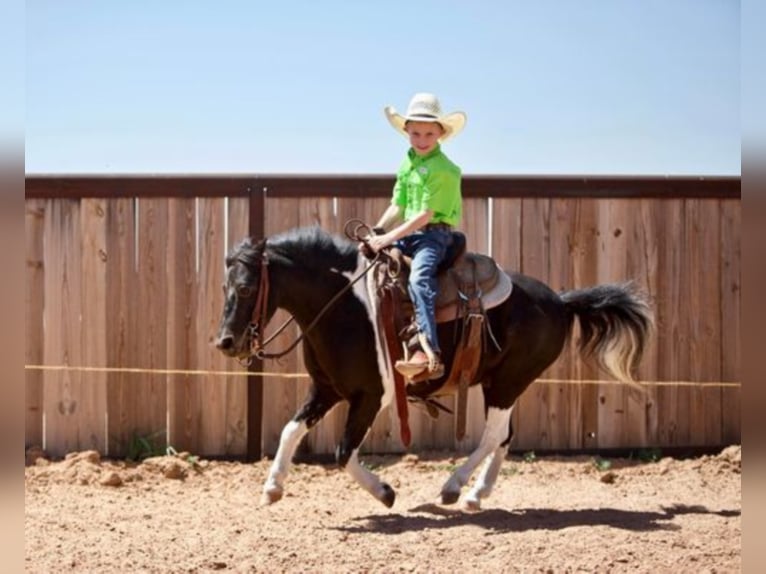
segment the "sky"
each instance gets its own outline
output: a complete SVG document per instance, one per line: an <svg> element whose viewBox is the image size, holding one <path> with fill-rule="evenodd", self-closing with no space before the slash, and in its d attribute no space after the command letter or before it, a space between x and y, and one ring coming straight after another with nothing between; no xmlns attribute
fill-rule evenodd
<svg viewBox="0 0 766 574"><path fill-rule="evenodd" d="M435 92L445 112L461 110L469 116L465 131L442 147L465 174L536 175L740 175L740 3L733 0L409 0L363 1L343 0L93 1L28 0L26 4L25 173L394 174L407 149L407 140L392 129L382 113L387 104L403 112L414 92Z"/></svg>

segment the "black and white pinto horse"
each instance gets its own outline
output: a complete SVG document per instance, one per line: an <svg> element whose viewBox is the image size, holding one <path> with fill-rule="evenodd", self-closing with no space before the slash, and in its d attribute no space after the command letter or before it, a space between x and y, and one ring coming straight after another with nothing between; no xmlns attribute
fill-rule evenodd
<svg viewBox="0 0 766 574"><path fill-rule="evenodd" d="M283 429L278 449L263 489L262 503L269 504L281 499L290 463L303 436L341 401L347 401L350 406L342 437L335 451L337 462L366 490L389 508L394 504L395 490L358 462L359 449L378 413L394 399L394 375L383 335L379 331L377 296L366 280L353 281L370 265L354 242L314 227L297 229L257 242L245 239L226 256L225 305L215 344L225 355L245 360L252 355L253 342L277 308L288 310L302 330L305 365L312 382L305 402ZM481 383L487 422L478 447L442 486L441 499L444 504L454 503L476 469L486 461L475 483L463 499L466 508L476 510L493 489L512 436L511 415L515 400L560 354L577 318L581 328L580 351L617 379L628 383L640 359L652 326L652 314L644 297L629 284L611 284L557 294L539 280L512 272L513 290L507 301L487 311L489 323L500 350L488 344L474 384ZM455 353L457 320L437 325L446 371L448 375ZM344 291L313 326L314 319L345 287ZM262 307L264 319L253 325L257 305Z"/></svg>

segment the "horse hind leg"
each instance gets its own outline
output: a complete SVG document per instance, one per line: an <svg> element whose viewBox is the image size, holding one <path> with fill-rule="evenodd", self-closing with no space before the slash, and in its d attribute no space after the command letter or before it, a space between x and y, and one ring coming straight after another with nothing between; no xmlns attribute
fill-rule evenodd
<svg viewBox="0 0 766 574"><path fill-rule="evenodd" d="M349 412L343 437L336 451L337 463L348 472L351 477L363 488L388 508L393 506L395 499L395 492L390 485L380 480L378 476L362 466L358 459L359 448L370 429L381 407L381 397L373 394L361 394L351 398Z"/></svg>
<svg viewBox="0 0 766 574"><path fill-rule="evenodd" d="M361 465L358 459L358 449L354 449L346 464L345 469L354 479L361 486L387 507L391 508L395 501L395 492L391 486L381 480L373 473Z"/></svg>
<svg viewBox="0 0 766 574"><path fill-rule="evenodd" d="M464 501L465 509L473 511L478 511L481 507L481 499L488 497L491 493L497 480L502 463L505 460L513 433L512 423L509 419L508 434L506 440L489 455L486 460L474 485L466 495Z"/></svg>
<svg viewBox="0 0 766 574"><path fill-rule="evenodd" d="M479 445L469 456L465 463L455 470L442 488L441 493L442 504L453 504L459 499L462 487L466 485L476 468L490 455L492 456L483 469L482 476L479 480L481 484L472 491L473 496L469 495L469 505L475 505L485 492L484 496L489 493L497 477L503 456L499 451L506 451L512 406L504 409L495 407L488 408L485 428ZM501 446L504 442L506 446Z"/></svg>

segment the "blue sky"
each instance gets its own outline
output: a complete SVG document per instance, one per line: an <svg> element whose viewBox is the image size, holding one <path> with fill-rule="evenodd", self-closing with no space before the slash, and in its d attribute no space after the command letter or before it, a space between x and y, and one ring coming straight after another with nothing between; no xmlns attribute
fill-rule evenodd
<svg viewBox="0 0 766 574"><path fill-rule="evenodd" d="M439 96L446 111L461 109L469 115L465 131L443 148L465 173L537 174L739 175L740 169L740 2L720 0L588 0L362 1L320 0L118 2L31 0L26 3L25 165L27 173L394 173L408 145L387 123L381 110L388 103L403 111L414 91L432 91Z"/></svg>

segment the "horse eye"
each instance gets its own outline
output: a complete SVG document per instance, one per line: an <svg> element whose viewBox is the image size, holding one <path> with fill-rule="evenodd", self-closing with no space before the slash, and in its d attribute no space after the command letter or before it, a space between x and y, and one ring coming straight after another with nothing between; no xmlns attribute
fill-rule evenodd
<svg viewBox="0 0 766 574"><path fill-rule="evenodd" d="M253 293L253 288L246 285L242 285L237 287L237 293L238 297L243 298L248 298L252 297Z"/></svg>

